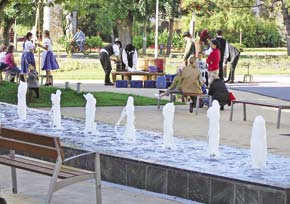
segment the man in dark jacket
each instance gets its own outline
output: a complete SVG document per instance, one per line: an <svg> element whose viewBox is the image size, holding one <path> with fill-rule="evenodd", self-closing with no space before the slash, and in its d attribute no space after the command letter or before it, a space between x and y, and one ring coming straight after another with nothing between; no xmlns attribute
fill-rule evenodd
<svg viewBox="0 0 290 204"><path fill-rule="evenodd" d="M223 38L222 33L221 29L220 31L219 29L217 32L216 40L217 40L219 44L219 48L221 53L221 58L219 64L219 78L223 80L223 69L225 65L225 57L227 60L228 56L227 57L228 53L228 45L227 41Z"/></svg>
<svg viewBox="0 0 290 204"><path fill-rule="evenodd" d="M114 44L110 44L106 46L100 50L100 61L104 70L105 74L105 85L115 85L111 82L110 78L110 74L112 69L110 57L114 55L116 58L113 60L121 62L120 61L120 48L122 48L122 43L119 41L115 41L115 43Z"/></svg>
<svg viewBox="0 0 290 204"><path fill-rule="evenodd" d="M233 46L229 44L228 45L228 49L229 55L228 59L224 59L227 60L229 63L230 61L230 71L228 79L224 82L228 83L234 83L234 75L237 64L239 59L240 53L237 48L236 48Z"/></svg>
<svg viewBox="0 0 290 204"><path fill-rule="evenodd" d="M224 81L218 78L216 78L211 84L209 90L208 95L212 96L212 100L217 100L219 102L220 106L220 110L224 110L224 105L228 104L229 102L229 96L228 91L225 84L224 85Z"/></svg>

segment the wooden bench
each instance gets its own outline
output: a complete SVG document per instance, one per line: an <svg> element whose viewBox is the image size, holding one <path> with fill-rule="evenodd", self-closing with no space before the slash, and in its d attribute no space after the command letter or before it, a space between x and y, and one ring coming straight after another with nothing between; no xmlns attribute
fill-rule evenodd
<svg viewBox="0 0 290 204"><path fill-rule="evenodd" d="M12 189L13 193L17 193L17 184L16 169L21 169L49 176L51 176L50 184L45 202L45 204L50 204L53 193L69 185L86 180L92 179L96 179L96 193L97 197L96 202L98 204L102 204L101 191L100 159L99 153L87 153L64 159L64 153L59 138L38 134L31 133L9 128L0 127L0 148L10 150L10 153L6 155L0 155L0 164L6 165L11 167L12 181ZM89 154L95 154L95 172L74 168L63 165L66 162ZM55 161L55 163L46 162L31 157L46 158ZM30 155L32 156L22 156L15 153L18 152ZM63 180L58 180L58 178Z"/></svg>
<svg viewBox="0 0 290 204"><path fill-rule="evenodd" d="M176 94L180 94L182 97L182 101L185 102L185 98L192 96L198 97L197 98L195 110L196 115L198 115L199 102L201 98L208 98L209 102L209 106L211 106L212 97L210 95L199 93L186 93L179 91L171 91L169 94L170 98L170 102L173 102L174 100L173 96ZM158 97L157 100L157 109L160 109L160 99L162 98ZM165 90L159 90L159 95L165 92Z"/></svg>
<svg viewBox="0 0 290 204"><path fill-rule="evenodd" d="M263 106L267 107L276 108L278 109L277 124L277 128L280 128L281 112L284 109L290 109L290 105L286 105L274 104L262 102L257 102L245 100L234 100L233 102L232 100L231 106L230 121L232 121L233 116L234 104L239 104L237 103L243 104L243 120L246 121L246 107L247 103L249 105Z"/></svg>
<svg viewBox="0 0 290 204"><path fill-rule="evenodd" d="M157 76L163 76L166 74L163 72L157 72L153 73L147 72L135 72L119 71L115 72L115 71L111 73L112 75L112 79L114 83L116 82L116 78L118 75L123 76L121 77L125 79L123 80L128 80L129 83L131 79L131 76L135 75L136 76L146 76L147 78L147 80L151 80L157 78Z"/></svg>

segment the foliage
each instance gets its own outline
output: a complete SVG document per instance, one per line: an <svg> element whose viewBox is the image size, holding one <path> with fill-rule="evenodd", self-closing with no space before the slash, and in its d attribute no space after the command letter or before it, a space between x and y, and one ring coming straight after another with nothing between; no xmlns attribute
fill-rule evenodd
<svg viewBox="0 0 290 204"><path fill-rule="evenodd" d="M239 50L239 52L243 52L246 46L245 45L245 44L236 43L232 43L230 44Z"/></svg>
<svg viewBox="0 0 290 204"><path fill-rule="evenodd" d="M181 48L185 46L185 42L182 36L179 34L175 32L173 36L172 45L172 47L177 48Z"/></svg>
<svg viewBox="0 0 290 204"><path fill-rule="evenodd" d="M62 89L54 87L48 87L40 86L40 99L33 98L31 102L27 104L30 107L51 107L51 102L50 98L52 93L55 93L57 89L60 89L62 93L61 98L61 107L85 107L85 100L83 96L84 92L78 93L71 89ZM156 99L147 97L129 94L125 94L106 92L95 92L92 93L95 97L97 101L97 106L122 106L126 105L128 97L131 95L134 97L134 104L138 106L156 105ZM17 102L17 84L12 83L8 82L0 82L0 98L1 102L16 104ZM161 102L163 105L167 102L163 100Z"/></svg>
<svg viewBox="0 0 290 204"><path fill-rule="evenodd" d="M91 37L86 39L86 44L87 44L91 47L95 48L99 48L102 47L103 44L102 39L100 36L93 36Z"/></svg>

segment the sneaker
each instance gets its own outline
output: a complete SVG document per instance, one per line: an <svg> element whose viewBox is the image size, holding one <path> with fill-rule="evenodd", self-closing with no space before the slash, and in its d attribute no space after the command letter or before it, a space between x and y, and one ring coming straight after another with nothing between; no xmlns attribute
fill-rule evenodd
<svg viewBox="0 0 290 204"><path fill-rule="evenodd" d="M154 92L154 96L159 99L161 98L159 94L155 93Z"/></svg>

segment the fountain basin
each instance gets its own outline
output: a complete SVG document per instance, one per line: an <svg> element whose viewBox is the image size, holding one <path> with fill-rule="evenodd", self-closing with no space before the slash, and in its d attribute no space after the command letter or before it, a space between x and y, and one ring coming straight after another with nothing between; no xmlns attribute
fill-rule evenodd
<svg viewBox="0 0 290 204"><path fill-rule="evenodd" d="M290 158L277 155L269 154L267 162L267 168L260 170L251 168L251 159L249 150L241 149L222 145L220 148L220 158L217 160L212 160L208 158L207 149L207 143L202 141L190 140L175 138L176 147L172 150L164 149L162 142L162 134L148 131L136 131L137 140L136 144L128 143L114 135L114 125L97 122L97 135L84 134L85 121L69 118L62 118L62 124L63 130L59 130L53 129L47 111L28 109L27 114L27 120L24 122L17 121L17 115L16 106L3 103L0 104L1 120L3 126L16 128L29 131L52 135L59 136L64 146L66 146L65 151L66 156L71 156L81 152L92 151L96 151L101 152L102 179L108 181L160 193L171 195L204 203L233 204L247 204L251 203L264 204L290 204ZM88 158L75 161L72 166L89 169L93 168L92 158ZM120 128L123 133L125 128Z"/></svg>

